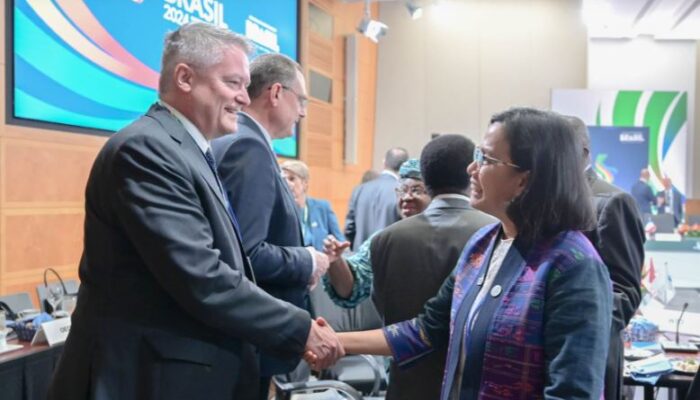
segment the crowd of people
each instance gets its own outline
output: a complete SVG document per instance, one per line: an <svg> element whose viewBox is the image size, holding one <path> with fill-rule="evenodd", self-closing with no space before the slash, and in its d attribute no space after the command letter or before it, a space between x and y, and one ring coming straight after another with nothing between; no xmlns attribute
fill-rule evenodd
<svg viewBox="0 0 700 400"><path fill-rule="evenodd" d="M639 304L644 235L640 214L631 195L597 179L590 169L588 132L579 119L530 108L514 108L494 114L479 145L460 135L440 135L426 144L416 159L400 146L386 151L383 171L353 189L343 231L328 201L309 197L310 170L301 160L278 163L271 140L292 135L294 125L306 115L307 86L299 63L279 54L262 55L249 62L250 44L239 34L203 23L191 23L167 35L164 46L158 101L139 119L110 138L97 156L87 184L84 252L80 264L81 287L70 333L50 388L50 399L155 398L268 399L271 377L293 371L302 359L315 370L327 369L346 354L372 354L392 356L387 399L618 399L621 391L622 331ZM344 325L324 313L332 306L346 313L365 307L377 316L372 320L352 320Z"/></svg>

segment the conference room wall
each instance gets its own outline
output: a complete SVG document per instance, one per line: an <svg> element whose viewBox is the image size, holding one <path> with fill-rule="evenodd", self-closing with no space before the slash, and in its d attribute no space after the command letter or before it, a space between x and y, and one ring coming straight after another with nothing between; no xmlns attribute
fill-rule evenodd
<svg viewBox="0 0 700 400"><path fill-rule="evenodd" d="M6 97L0 94L0 295L23 291L29 292L38 306L34 287L41 282L43 269L53 267L66 279L77 279L78 265L82 250L85 184L94 158L105 141L106 137L5 124ZM340 217L344 216L351 190L371 163L374 126L374 97L376 74L376 45L363 38L359 43L358 72L359 95L363 100L357 112L359 130L358 143L361 149L367 149L352 166L343 163L344 67L344 35L351 34L362 15L362 3L346 4L337 0L302 0L301 5L301 61L306 71L313 69L333 78L333 98L330 104L311 99L307 118L303 121L300 142L300 157L310 165L312 178L310 195L331 200ZM309 32L307 18L309 1L329 12L334 18L334 33L332 39L323 39ZM0 89L5 94L5 9L7 2L1 1L0 8ZM372 11L376 14L378 10L375 4Z"/></svg>
<svg viewBox="0 0 700 400"><path fill-rule="evenodd" d="M687 92L688 105L687 114L687 142L676 140L661 164L664 173L672 177L674 182L685 194L695 198L700 197L700 184L696 183L700 178L700 174L694 172L700 170L700 157L693 157L693 148L698 140L696 124L696 93L698 69L697 58L697 40L655 40L649 36L630 39L592 39L588 40L587 83L588 90L649 90L682 91ZM653 180L658 184L658 178Z"/></svg>
<svg viewBox="0 0 700 400"><path fill-rule="evenodd" d="M580 88L586 85L587 33L580 16L579 1L541 0L489 0L485 1L445 1L436 6L426 7L424 15L420 20L410 20L403 3L381 3L379 18L389 26L389 33L379 44L374 166L380 167L384 150L395 145L403 145L416 157L433 133L460 133L479 143L492 114L512 106L550 107L551 88Z"/></svg>

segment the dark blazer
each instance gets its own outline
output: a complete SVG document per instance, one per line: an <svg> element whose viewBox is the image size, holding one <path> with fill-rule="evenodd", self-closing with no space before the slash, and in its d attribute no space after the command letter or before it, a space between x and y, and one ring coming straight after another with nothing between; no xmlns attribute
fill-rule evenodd
<svg viewBox="0 0 700 400"><path fill-rule="evenodd" d="M676 226L680 223L683 218L682 200L682 196L680 192L674 186L672 189L673 194L672 199L672 205L666 204L658 208L658 213L661 214L673 212L674 220ZM665 190L657 192L657 196L665 196Z"/></svg>
<svg viewBox="0 0 700 400"><path fill-rule="evenodd" d="M387 173L382 173L375 179L357 186L352 193L346 218L345 235L352 244L352 250L356 251L372 234L392 224L400 219L397 204L395 189L398 185L397 178Z"/></svg>
<svg viewBox="0 0 700 400"><path fill-rule="evenodd" d="M466 198L438 198L433 200L427 209L422 213L395 223L376 235L372 241L370 253L374 278L373 299L386 324L390 324L416 317L423 309L424 303L435 295L447 277L454 268L467 241L480 227L497 222L494 218L472 208ZM418 362L409 369L401 370L392 362L387 399L414 399L419 400L439 398L445 362L445 351L437 351Z"/></svg>
<svg viewBox="0 0 700 400"><path fill-rule="evenodd" d="M323 241L327 235L331 234L341 241L346 240L340 229L337 218L331 207L330 203L325 200L307 197L306 203L307 213L307 219L302 218L302 225L304 232L304 240L306 246L312 246L318 250L323 252Z"/></svg>
<svg viewBox="0 0 700 400"><path fill-rule="evenodd" d="M263 289L275 297L289 302L300 307L307 307L308 287L312 271L313 262L309 251L303 247L303 239L297 206L277 163L276 157L256 122L248 115L240 113L238 118L239 132L213 140L212 147L222 184L238 217L245 251L250 257L258 284ZM264 376L287 372L297 365L263 358L261 371Z"/></svg>
<svg viewBox="0 0 700 400"><path fill-rule="evenodd" d="M237 399L243 376L254 376L257 368L252 345L257 345L281 357L299 360L311 325L307 312L271 297L251 282L252 272L226 209L223 196L201 150L179 122L162 106L154 105L147 114L111 137L97 156L87 184L84 248L79 271L82 282L69 336L50 389L49 399L187 399L192 398Z"/></svg>
<svg viewBox="0 0 700 400"><path fill-rule="evenodd" d="M597 225L595 230L587 233L588 238L593 244L607 268L613 285L613 316L610 345L607 362L605 382L605 400L612 400L621 398L624 347L623 343L622 332L637 309L641 300L641 273L643 265L645 236L641 219L633 198L622 190L598 178L592 170L588 168L587 177L593 193L597 214Z"/></svg>
<svg viewBox="0 0 700 400"><path fill-rule="evenodd" d="M650 186L645 181L639 180L631 187L631 194L638 208L640 215L651 214L651 205L655 203L655 197L653 192Z"/></svg>

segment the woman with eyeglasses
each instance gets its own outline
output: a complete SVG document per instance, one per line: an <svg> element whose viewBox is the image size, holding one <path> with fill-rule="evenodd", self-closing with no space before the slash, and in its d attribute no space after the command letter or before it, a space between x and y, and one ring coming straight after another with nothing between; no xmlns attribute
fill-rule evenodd
<svg viewBox="0 0 700 400"><path fill-rule="evenodd" d="M332 300L338 305L345 308L354 308L370 296L373 282L370 249L371 242L378 231L361 244L356 253L348 256L342 254L350 246L350 242L343 242L332 236L327 237L324 243L324 249L331 262L328 273L324 277L324 286ZM400 185L395 189L397 196L397 204L401 218L404 219L422 212L427 208L431 201L422 178L418 159L409 159L401 165L399 171Z"/></svg>
<svg viewBox="0 0 700 400"><path fill-rule="evenodd" d="M515 108L495 115L468 171L471 177L471 206L499 219L500 223L484 227L469 240L453 273L444 283L437 295L426 303L423 313L416 318L371 331L339 333L346 352L392 355L398 364L408 368L413 361L437 349L447 349L441 399L601 399L612 312L612 292L609 276L595 249L581 232L590 229L595 219L581 163L581 150L569 124L557 114L525 108ZM315 356L309 353L304 357L313 364Z"/></svg>

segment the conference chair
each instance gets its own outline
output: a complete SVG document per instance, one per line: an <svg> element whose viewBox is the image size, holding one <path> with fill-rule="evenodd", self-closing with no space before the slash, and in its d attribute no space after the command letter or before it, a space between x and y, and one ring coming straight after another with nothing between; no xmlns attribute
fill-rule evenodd
<svg viewBox="0 0 700 400"><path fill-rule="evenodd" d="M380 392L380 388L386 377L383 366L379 365L373 356L363 355L347 356L338 361L338 365L347 364L339 370L344 371L341 377L350 381L333 378L332 369L321 374L322 379L317 380L311 375L305 362L294 372L294 376L304 376L300 369L306 369L308 380L294 382L290 380L294 377L289 375L280 375L273 377L276 392L276 400L340 400L344 399L361 400L383 400L384 396ZM369 387L365 384L363 375L357 376L347 372L354 370L362 371L367 368L372 371L373 378Z"/></svg>
<svg viewBox="0 0 700 400"><path fill-rule="evenodd" d="M18 292L20 293L9 294L11 295L0 296L0 302L5 303L14 314L30 311L36 311L31 299L29 293L25 292ZM7 318L10 319L13 316L7 315Z"/></svg>
<svg viewBox="0 0 700 400"><path fill-rule="evenodd" d="M36 286L37 297L38 297L40 306L42 312L47 312L47 307L46 307L50 293L54 293L61 292L62 294L75 295L77 294L79 287L78 281L74 280L67 280L63 282L65 286L65 294L63 292L62 282L56 282L47 283L41 284Z"/></svg>
<svg viewBox="0 0 700 400"><path fill-rule="evenodd" d="M33 309L34 307L30 296L28 292L18 292L10 295L0 296L0 300L9 306L12 310L16 312L28 309Z"/></svg>
<svg viewBox="0 0 700 400"><path fill-rule="evenodd" d="M675 228L675 223L674 216L670 214L659 214L657 215L652 215L651 218L652 221L656 227L656 233L673 233Z"/></svg>
<svg viewBox="0 0 700 400"><path fill-rule="evenodd" d="M333 366L322 373L320 378L324 379L344 382L366 396L378 396L382 390L386 390L388 379L384 363L384 356L353 355L344 357ZM360 331L378 328L382 326L382 321L371 299L367 299L355 308L347 309L335 305L320 285L311 293L310 302L316 315L325 318L336 331Z"/></svg>

